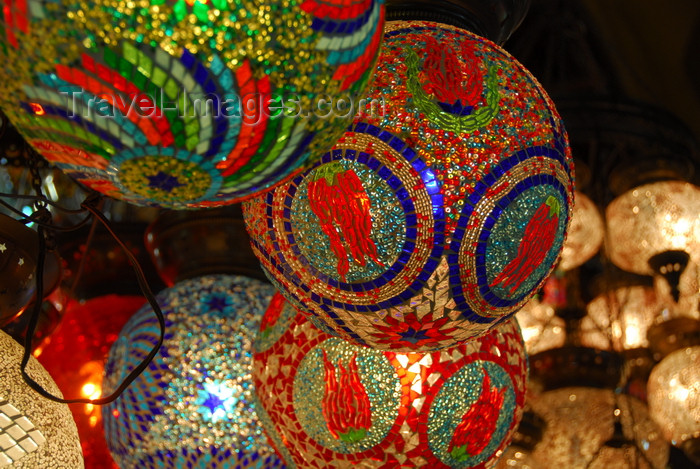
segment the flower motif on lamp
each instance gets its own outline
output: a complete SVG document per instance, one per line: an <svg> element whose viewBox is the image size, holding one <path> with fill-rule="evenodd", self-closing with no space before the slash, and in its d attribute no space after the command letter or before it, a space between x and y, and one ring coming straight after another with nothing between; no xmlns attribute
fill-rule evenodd
<svg viewBox="0 0 700 469"><path fill-rule="evenodd" d="M82 469L84 465L79 438L75 422L67 405L51 401L42 397L25 383L20 373L20 364L23 354L23 348L4 332L0 331L0 467L56 469L70 468ZM49 374L34 358L30 358L27 367L27 374L52 395L61 397L61 393Z"/></svg>
<svg viewBox="0 0 700 469"><path fill-rule="evenodd" d="M325 2L316 0L257 2L250 0L140 0L133 2L90 1L78 5L61 2L10 2L5 6L0 39L1 81L0 106L19 131L40 154L78 181L109 196L135 204L182 209L234 203L275 184L296 173L332 146L353 118L347 110L322 108L329 98L353 102L360 98L367 84L379 50L384 20L383 0Z"/></svg>
<svg viewBox="0 0 700 469"><path fill-rule="evenodd" d="M117 400L103 407L103 418L108 446L115 460L121 467L156 468L266 468L281 467L281 463L267 442L255 415L252 382L252 344L262 313L268 305L274 290L267 284L244 277L219 275L200 277L180 282L158 294L157 298L166 318L166 336L159 355ZM129 320L111 349L105 371L104 392L113 388L134 368L157 341L159 328L150 306L146 305Z"/></svg>
<svg viewBox="0 0 700 469"><path fill-rule="evenodd" d="M544 281L558 260L571 214L573 192L571 156L565 131L553 104L531 74L498 46L469 32L436 22L388 22L378 68L369 89L370 101L338 143L312 168L285 184L244 203L244 213L254 249L266 271L289 301L344 339L379 349L402 351L428 351L448 347L480 335L524 305Z"/></svg>
<svg viewBox="0 0 700 469"><path fill-rule="evenodd" d="M263 325L255 344L254 375L258 414L268 436L289 467L322 468L362 465L369 467L451 467L456 468L491 467L508 444L521 417L527 376L527 361L519 328L514 320L505 321L484 336L453 348L431 353L405 353L375 350L355 345L321 331L278 294L263 318Z"/></svg>

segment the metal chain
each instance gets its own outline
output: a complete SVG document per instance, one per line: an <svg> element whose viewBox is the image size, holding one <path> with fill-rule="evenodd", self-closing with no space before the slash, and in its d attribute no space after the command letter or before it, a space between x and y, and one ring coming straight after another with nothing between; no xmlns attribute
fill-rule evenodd
<svg viewBox="0 0 700 469"><path fill-rule="evenodd" d="M26 162L27 162L30 175L30 183L36 194L39 198L34 203L35 216L37 220L47 225L51 224L52 217L47 199L42 190L43 179L39 171L42 159L36 151L26 143ZM46 242L47 249L52 252L56 247L55 230L43 230Z"/></svg>

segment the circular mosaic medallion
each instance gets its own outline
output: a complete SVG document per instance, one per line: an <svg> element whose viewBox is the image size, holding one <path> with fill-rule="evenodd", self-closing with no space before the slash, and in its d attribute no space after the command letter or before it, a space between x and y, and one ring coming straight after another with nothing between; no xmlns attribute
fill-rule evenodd
<svg viewBox="0 0 700 469"><path fill-rule="evenodd" d="M513 383L508 373L496 363L478 360L462 368L444 382L430 408L428 419L428 442L433 453L446 465L452 468L472 468L492 459L496 450L504 447L503 442L515 418L516 396Z"/></svg>
<svg viewBox="0 0 700 469"><path fill-rule="evenodd" d="M483 321L509 313L514 307L518 309L531 297L530 293L546 279L563 247L564 234L572 211L567 191L569 176L565 163L563 149L528 148L515 154L493 169L482 181L468 198L457 225L449 259L452 290L459 309L473 321Z"/></svg>
<svg viewBox="0 0 700 469"><path fill-rule="evenodd" d="M274 242L284 243L290 248L267 260L285 268L285 281L308 285L323 298L326 308L345 307L360 311L375 311L413 294L419 283L419 275L437 264L436 255L441 249L441 240L434 227L439 224L431 212L420 215L416 207L433 206L439 208L441 198L435 187L429 184L435 179L430 170L417 161L414 167L404 159L413 155L412 151L389 133L378 137L368 132L378 133L378 129L361 125L337 144L334 151L325 154L317 167L295 178L280 191L268 193L267 200L274 213L268 223ZM405 152L395 150L389 142Z"/></svg>
<svg viewBox="0 0 700 469"><path fill-rule="evenodd" d="M295 413L305 431L320 445L340 453L358 453L368 449L385 439L398 415L400 392L400 382L390 362L381 354L367 348L359 349L340 339L332 338L311 350L300 363L294 378L294 391ZM382 376L379 381L375 376ZM394 399L395 405L389 404Z"/></svg>

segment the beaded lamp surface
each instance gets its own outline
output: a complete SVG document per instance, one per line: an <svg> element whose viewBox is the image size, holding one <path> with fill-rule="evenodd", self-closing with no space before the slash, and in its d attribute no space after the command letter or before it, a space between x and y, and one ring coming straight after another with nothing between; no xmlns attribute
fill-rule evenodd
<svg viewBox="0 0 700 469"><path fill-rule="evenodd" d="M548 468L601 469L615 468L626 469L665 469L669 453L668 444L663 441L659 428L651 419L643 402L625 394L616 394L613 390L581 387L567 387L548 391L533 397L528 404L546 423L542 439L535 447L532 456L544 467Z"/></svg>
<svg viewBox="0 0 700 469"><path fill-rule="evenodd" d="M326 469L331 467L396 468L402 467L469 468L492 467L509 442L521 418L527 377L527 361L519 328L514 320L506 321L484 336L453 348L431 353L402 353L373 350L330 336L317 328L277 294L263 317L255 345L254 374L258 415L268 436L289 467Z"/></svg>
<svg viewBox="0 0 700 469"><path fill-rule="evenodd" d="M700 196L700 187L681 181L660 181L636 187L613 200L606 209L608 255L613 263L624 270L648 276L654 272L648 261L653 257L665 251L676 250L685 251L696 264L700 261Z"/></svg>
<svg viewBox="0 0 700 469"><path fill-rule="evenodd" d="M268 305L274 290L269 284L239 276L204 276L180 282L158 294L157 298L165 316L167 333L159 355L116 401L102 408L107 443L114 459L122 468L190 468L209 469L281 467L281 462L267 443L254 412L252 381L252 346L262 313ZM111 349L106 366L103 387L105 393L113 389L157 342L159 327L148 304L129 320Z"/></svg>
<svg viewBox="0 0 700 469"><path fill-rule="evenodd" d="M678 349L662 359L651 372L648 383L649 409L652 418L658 423L666 440L677 446L683 446L694 441L696 445L700 437L700 346Z"/></svg>
<svg viewBox="0 0 700 469"><path fill-rule="evenodd" d="M51 401L42 397L25 383L20 373L20 364L23 354L23 348L4 332L0 331L0 467L10 467L18 469L61 469L65 468L82 469L84 465L77 428L67 405ZM34 358L30 358L27 367L27 374L47 391L56 396L61 396L61 393L49 374Z"/></svg>
<svg viewBox="0 0 700 469"><path fill-rule="evenodd" d="M265 269L289 301L346 340L384 350L425 351L448 347L482 334L523 306L550 273L561 250L572 209L572 161L565 131L552 102L532 76L508 54L489 41L468 32L435 22L387 22L382 53L368 94L373 104L362 112L339 142L311 169L275 189L245 202L243 209L254 249Z"/></svg>
<svg viewBox="0 0 700 469"><path fill-rule="evenodd" d="M582 192L575 191L575 202L571 222L566 241L563 246L561 258L558 267L564 270L571 270L583 264L595 255L599 250L602 244L605 230L602 217L594 202Z"/></svg>
<svg viewBox="0 0 700 469"><path fill-rule="evenodd" d="M39 153L81 183L110 196L136 204L182 209L233 203L283 180L329 149L353 118L345 107L335 109L335 100L344 99L344 107L364 91L379 50L384 19L383 0L300 1L204 0L140 0L133 2L111 2L92 0L84 3L40 1L6 3L0 25L0 58L3 62L0 104L10 120Z"/></svg>

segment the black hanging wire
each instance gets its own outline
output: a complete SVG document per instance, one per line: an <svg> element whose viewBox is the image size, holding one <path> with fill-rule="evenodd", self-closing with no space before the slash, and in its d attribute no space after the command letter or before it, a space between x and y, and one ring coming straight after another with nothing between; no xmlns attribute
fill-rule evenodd
<svg viewBox="0 0 700 469"><path fill-rule="evenodd" d="M77 403L84 404L103 405L115 401L131 383L144 371L159 352L165 336L165 320L161 309L147 281L144 273L138 261L127 246L113 230L109 221L100 211L102 196L93 190L82 203L79 210L70 210L64 209L51 202L43 195L36 160L40 157L34 152L30 152L29 166L32 173L33 185L37 196L22 196L0 193L1 197L34 199L34 212L30 217L20 212L24 223L34 222L37 226L39 250L36 269L36 290L37 298L32 309L24 343L24 351L20 366L21 375L27 385L43 397L52 401L67 404ZM96 399L66 399L55 396L46 390L27 373L26 368L31 356L33 338L41 312L41 297L44 288L43 273L48 245L47 240L52 240L52 231L71 231L83 225L93 219L92 233L99 221L123 250L134 271L141 291L153 310L159 324L160 332L158 340L147 356L131 371L117 388L110 395ZM60 227L51 223L53 217L48 209L49 204L70 213L87 213L87 217L73 227ZM3 206L10 205L1 200Z"/></svg>

